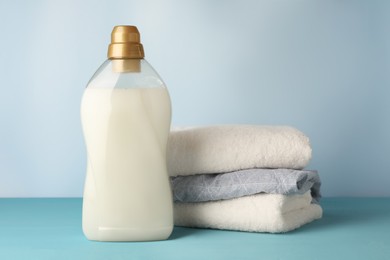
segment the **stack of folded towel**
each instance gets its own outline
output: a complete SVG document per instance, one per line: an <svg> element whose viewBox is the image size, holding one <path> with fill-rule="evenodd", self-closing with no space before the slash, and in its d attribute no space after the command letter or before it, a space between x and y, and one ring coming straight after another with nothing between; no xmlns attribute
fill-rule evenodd
<svg viewBox="0 0 390 260"><path fill-rule="evenodd" d="M318 203L320 196L320 180L317 171L304 170L311 158L311 150L309 139L301 132L291 127L274 126L231 125L233 126L215 126L191 128L179 128L171 131L168 147L168 168L173 188L175 225L179 226L260 232L286 232L297 228L322 216L322 210Z"/></svg>

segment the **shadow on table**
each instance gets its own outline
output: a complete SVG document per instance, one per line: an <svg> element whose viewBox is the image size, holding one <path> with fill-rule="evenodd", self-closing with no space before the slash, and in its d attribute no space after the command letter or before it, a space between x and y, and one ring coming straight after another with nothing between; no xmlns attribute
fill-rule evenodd
<svg viewBox="0 0 390 260"><path fill-rule="evenodd" d="M192 236L197 233L202 232L202 229L195 228L191 228L179 227L175 226L173 231L169 239L170 240L180 239L187 236Z"/></svg>

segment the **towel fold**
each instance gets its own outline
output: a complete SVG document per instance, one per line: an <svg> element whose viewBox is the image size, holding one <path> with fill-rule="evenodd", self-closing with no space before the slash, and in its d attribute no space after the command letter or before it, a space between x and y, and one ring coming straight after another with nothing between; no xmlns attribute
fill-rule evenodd
<svg viewBox="0 0 390 260"><path fill-rule="evenodd" d="M293 230L322 216L322 208L317 204L311 204L312 198L309 191L302 195L259 194L227 200L195 203L184 203L178 202L174 204L174 219L175 225L179 226L233 230L256 232L267 232L274 233L287 232Z"/></svg>
<svg viewBox="0 0 390 260"><path fill-rule="evenodd" d="M225 173L244 169L259 168L279 168L302 169L307 165L311 158L311 150L309 139L301 132L294 128L286 126L230 125L224 125L220 126L215 126L175 129L171 131L168 144L168 171L170 176L204 174L207 173Z"/></svg>
<svg viewBox="0 0 390 260"><path fill-rule="evenodd" d="M321 182L317 171L284 169L250 169L219 174L208 174L171 177L171 185L173 192L174 201L185 202L202 202L229 199L261 193L281 194L285 195L302 194L310 191L314 202L318 202L320 198L320 188Z"/></svg>

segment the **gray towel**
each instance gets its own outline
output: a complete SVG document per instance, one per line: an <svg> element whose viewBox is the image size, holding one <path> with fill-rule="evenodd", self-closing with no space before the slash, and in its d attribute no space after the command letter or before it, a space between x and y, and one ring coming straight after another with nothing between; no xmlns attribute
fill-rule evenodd
<svg viewBox="0 0 390 260"><path fill-rule="evenodd" d="M290 195L295 194L303 194L311 189L311 194L314 203L318 203L321 196L320 191L321 182L317 171L305 170L281 169L262 169L250 169L218 174L208 174L171 177L171 181L173 192L174 201L183 202L201 202L230 199L255 194L264 193Z"/></svg>

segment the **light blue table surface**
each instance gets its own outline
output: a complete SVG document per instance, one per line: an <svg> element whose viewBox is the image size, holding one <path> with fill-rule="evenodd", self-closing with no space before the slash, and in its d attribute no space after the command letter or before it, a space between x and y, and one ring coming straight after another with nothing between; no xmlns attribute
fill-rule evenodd
<svg viewBox="0 0 390 260"><path fill-rule="evenodd" d="M324 209L323 219L316 221L290 233L282 234L267 234L184 228L176 228L168 241L121 243L113 242L90 242L83 236L81 228L81 199L0 199L0 259L128 259L249 259L390 259L390 198L324 198L321 203Z"/></svg>

